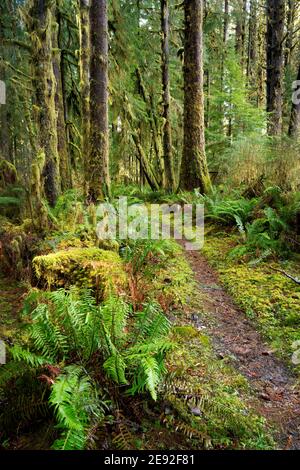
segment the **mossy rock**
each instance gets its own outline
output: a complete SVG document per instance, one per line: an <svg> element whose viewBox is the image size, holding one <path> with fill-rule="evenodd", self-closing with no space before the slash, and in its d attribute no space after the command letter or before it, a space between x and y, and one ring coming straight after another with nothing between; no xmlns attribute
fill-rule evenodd
<svg viewBox="0 0 300 470"><path fill-rule="evenodd" d="M90 288L96 290L98 296L104 298L113 290L117 292L125 291L127 284L127 276L123 267L122 261L117 253L93 247L94 248L73 248L66 250L56 252L43 256L38 256L33 259L33 266L36 274L41 283L50 288L59 287L66 287L73 285L79 287Z"/></svg>

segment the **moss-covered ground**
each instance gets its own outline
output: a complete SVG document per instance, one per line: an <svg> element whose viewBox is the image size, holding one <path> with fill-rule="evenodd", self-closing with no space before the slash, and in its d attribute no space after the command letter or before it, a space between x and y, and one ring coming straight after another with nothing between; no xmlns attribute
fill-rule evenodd
<svg viewBox="0 0 300 470"><path fill-rule="evenodd" d="M285 358L288 364L292 365L293 346L294 342L300 340L300 286L280 273L276 270L286 271L296 277L299 272L300 260L295 258L288 261L272 260L257 262L250 261L246 259L237 259L232 256L232 249L239 244L239 237L234 233L226 232L214 227L209 227L206 231L205 244L202 252L211 264L217 271L222 282L234 300L244 311L248 318L252 320L263 335L269 342L273 350L280 356Z"/></svg>

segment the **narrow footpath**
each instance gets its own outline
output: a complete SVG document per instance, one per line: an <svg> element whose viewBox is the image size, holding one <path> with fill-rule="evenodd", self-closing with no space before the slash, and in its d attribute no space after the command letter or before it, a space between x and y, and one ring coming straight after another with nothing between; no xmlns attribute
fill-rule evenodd
<svg viewBox="0 0 300 470"><path fill-rule="evenodd" d="M247 378L253 389L254 397L253 405L257 413L265 417L269 423L274 425L278 432L275 437L280 449L300 449L300 389L295 377L286 364L275 356L253 324L246 318L245 314L233 301L221 284L217 274L209 264L205 257L200 252L186 251L186 256L195 274L195 277L201 291L205 293L204 300L204 311L208 313L207 319L192 316L193 323L200 327L205 326L207 332L212 338L217 355L221 358L230 357L235 368Z"/></svg>

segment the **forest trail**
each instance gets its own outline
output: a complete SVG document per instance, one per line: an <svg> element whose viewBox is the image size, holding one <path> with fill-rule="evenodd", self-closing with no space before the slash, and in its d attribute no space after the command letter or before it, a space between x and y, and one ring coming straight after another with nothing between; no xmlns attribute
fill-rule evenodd
<svg viewBox="0 0 300 470"><path fill-rule="evenodd" d="M186 256L195 274L195 278L201 291L205 294L203 307L208 316L207 320L192 314L192 320L196 327L205 327L207 332L212 338L217 355L221 358L230 357L234 365L248 380L254 392L253 406L257 413L266 418L269 424L274 424L278 432L275 437L281 449L300 450L300 396L299 387L295 386L296 378L284 363L274 355L262 337L256 330L254 325L246 318L245 314L233 301L221 284L217 274L209 264L205 257L201 253L194 251L186 251Z"/></svg>

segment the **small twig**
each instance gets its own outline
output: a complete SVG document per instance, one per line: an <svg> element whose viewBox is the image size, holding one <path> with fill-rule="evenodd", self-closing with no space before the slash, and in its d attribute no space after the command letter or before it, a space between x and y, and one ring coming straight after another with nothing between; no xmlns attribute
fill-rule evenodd
<svg viewBox="0 0 300 470"><path fill-rule="evenodd" d="M296 278L282 270L281 270L274 268L270 267L270 269L279 273L283 275L289 279L293 281L297 284L300 285L300 279Z"/></svg>

